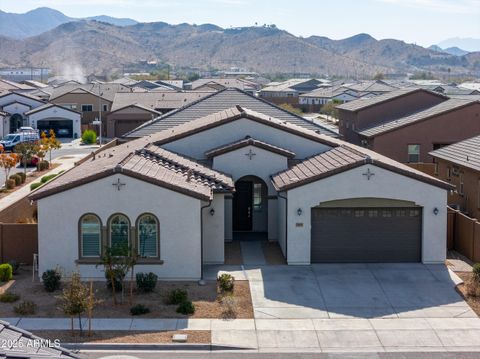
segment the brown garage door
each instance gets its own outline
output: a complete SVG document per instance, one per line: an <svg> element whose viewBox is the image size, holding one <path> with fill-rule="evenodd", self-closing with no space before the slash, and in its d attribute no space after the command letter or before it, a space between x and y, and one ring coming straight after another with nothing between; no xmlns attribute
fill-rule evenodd
<svg viewBox="0 0 480 359"><path fill-rule="evenodd" d="M405 208L381 208L377 207L361 208L312 208L311 245L311 262L421 262L422 214L422 209L417 207Z"/></svg>

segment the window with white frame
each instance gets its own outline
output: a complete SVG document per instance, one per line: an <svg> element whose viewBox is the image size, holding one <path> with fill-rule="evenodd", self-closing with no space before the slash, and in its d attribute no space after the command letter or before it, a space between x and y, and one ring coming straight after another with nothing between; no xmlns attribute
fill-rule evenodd
<svg viewBox="0 0 480 359"><path fill-rule="evenodd" d="M151 214L144 214L139 217L137 221L137 252L140 257L144 257L148 258L155 257L159 257L159 226L157 218Z"/></svg>

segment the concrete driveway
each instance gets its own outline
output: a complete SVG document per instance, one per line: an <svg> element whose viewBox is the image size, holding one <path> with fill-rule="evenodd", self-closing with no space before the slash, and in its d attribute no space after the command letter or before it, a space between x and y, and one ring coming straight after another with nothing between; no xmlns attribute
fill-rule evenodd
<svg viewBox="0 0 480 359"><path fill-rule="evenodd" d="M233 341L235 345L257 348L261 351L367 351L371 352L398 351L425 351L480 350L480 320L454 289L460 279L443 265L401 264L320 264L308 266L268 266L237 268L222 268L232 273L236 278L249 280L255 316L255 328L213 333L211 337L221 345ZM213 276L212 268L206 272Z"/></svg>

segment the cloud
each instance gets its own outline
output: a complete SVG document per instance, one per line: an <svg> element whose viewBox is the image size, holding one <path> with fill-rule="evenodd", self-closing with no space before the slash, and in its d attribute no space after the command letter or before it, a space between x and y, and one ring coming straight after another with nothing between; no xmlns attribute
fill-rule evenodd
<svg viewBox="0 0 480 359"><path fill-rule="evenodd" d="M393 5L425 10L431 11L448 13L465 14L480 13L480 0L458 0L454 1L448 0L376 0L376 1Z"/></svg>

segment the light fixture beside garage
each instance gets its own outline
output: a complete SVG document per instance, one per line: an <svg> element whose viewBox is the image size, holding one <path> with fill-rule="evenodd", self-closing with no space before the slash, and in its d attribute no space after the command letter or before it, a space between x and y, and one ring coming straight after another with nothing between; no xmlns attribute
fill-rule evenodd
<svg viewBox="0 0 480 359"><path fill-rule="evenodd" d="M301 208L298 208L297 211L297 215L300 216L302 215L303 211Z"/></svg>
<svg viewBox="0 0 480 359"><path fill-rule="evenodd" d="M439 211L439 210L436 206L433 210L434 215L438 215Z"/></svg>
<svg viewBox="0 0 480 359"><path fill-rule="evenodd" d="M215 210L213 207L212 210L211 208L209 212L211 216L214 216L215 212Z"/></svg>

